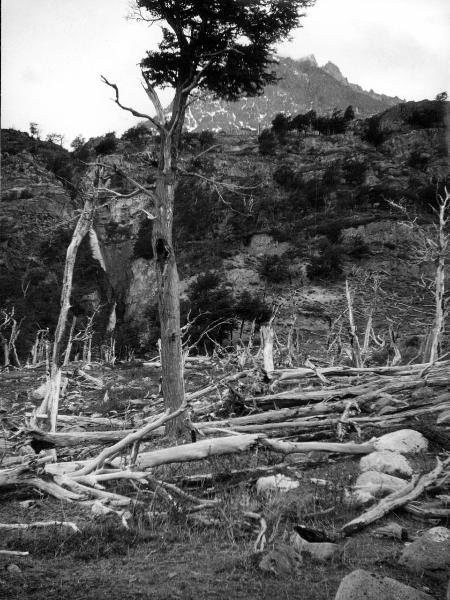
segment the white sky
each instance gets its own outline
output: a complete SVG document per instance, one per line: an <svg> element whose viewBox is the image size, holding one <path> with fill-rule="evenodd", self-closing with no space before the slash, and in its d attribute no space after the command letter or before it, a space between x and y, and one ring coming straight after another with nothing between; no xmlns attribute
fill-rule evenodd
<svg viewBox="0 0 450 600"><path fill-rule="evenodd" d="M112 91L100 82L100 73L119 85L122 102L146 112L150 111L146 95L140 87L138 63L148 49L155 45L158 38L158 28L149 29L145 24L126 20L129 0L2 0L2 127L12 127L27 131L31 120L40 124L43 136L51 132L64 133L67 145L78 133L88 137L114 130L119 134L137 122L135 118L119 109L112 101ZM301 29L293 33L293 40L280 46L280 53L296 58L315 53L319 65L330 60L339 66L345 77L366 89L410 99L432 98L444 89L450 91L449 45L450 5L449 0L317 0L316 5L308 9Z"/></svg>

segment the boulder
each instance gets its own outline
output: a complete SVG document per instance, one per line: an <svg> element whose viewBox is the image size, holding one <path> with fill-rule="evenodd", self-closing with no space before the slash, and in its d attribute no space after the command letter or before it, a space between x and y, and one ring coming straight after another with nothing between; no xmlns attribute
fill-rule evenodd
<svg viewBox="0 0 450 600"><path fill-rule="evenodd" d="M299 481L280 474L264 477L259 478L256 483L256 489L258 494L266 494L276 492L286 492L298 488L300 484Z"/></svg>
<svg viewBox="0 0 450 600"><path fill-rule="evenodd" d="M303 562L300 554L296 552L294 548L284 544L278 546L264 555L259 562L259 568L264 571L271 573L276 576L289 576L295 573Z"/></svg>
<svg viewBox="0 0 450 600"><path fill-rule="evenodd" d="M413 471L411 466L406 458L400 453L387 450L382 450L374 452L362 457L360 461L360 469L362 472L373 471L390 474L396 474L410 477Z"/></svg>
<svg viewBox="0 0 450 600"><path fill-rule="evenodd" d="M450 569L450 529L443 527L434 527L424 533L404 549L398 562L409 570L420 575L425 573L442 578L447 576Z"/></svg>
<svg viewBox="0 0 450 600"><path fill-rule="evenodd" d="M386 450L403 454L415 454L426 450L428 446L428 442L422 434L412 429L404 429L386 434L377 439L374 444L376 451Z"/></svg>
<svg viewBox="0 0 450 600"><path fill-rule="evenodd" d="M330 542L309 542L304 539L297 533L292 533L290 541L295 550L302 556L306 555L320 561L326 561L336 557L341 554L341 548L338 544Z"/></svg>
<svg viewBox="0 0 450 600"><path fill-rule="evenodd" d="M391 475L374 471L366 471L358 476L353 489L353 493L350 497L351 500L355 501L359 504L364 504L375 500L375 499L403 489L408 484L405 480Z"/></svg>
<svg viewBox="0 0 450 600"><path fill-rule="evenodd" d="M335 596L335 600L433 600L432 596L402 583L392 578L376 575L362 569L358 569L345 576L340 585Z"/></svg>

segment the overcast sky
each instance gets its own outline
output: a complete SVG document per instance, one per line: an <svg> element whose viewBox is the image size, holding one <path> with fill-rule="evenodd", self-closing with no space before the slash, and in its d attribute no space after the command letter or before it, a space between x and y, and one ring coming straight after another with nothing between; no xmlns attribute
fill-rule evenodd
<svg viewBox="0 0 450 600"><path fill-rule="evenodd" d="M129 0L2 0L2 126L28 130L30 120L40 124L43 136L51 132L64 133L68 144L78 133L88 137L111 131L122 132L138 121L119 109L111 100L111 90L100 82L100 73L117 83L121 90L121 101L145 112L149 111L146 95L140 87L138 63L148 49L156 45L159 30L127 19ZM296 58L314 53L320 65L332 60L349 80L365 88L408 99L432 98L441 91L450 89L449 41L450 5L449 0L317 0L315 6L308 9L302 29L294 32L292 42L281 44L279 52Z"/></svg>

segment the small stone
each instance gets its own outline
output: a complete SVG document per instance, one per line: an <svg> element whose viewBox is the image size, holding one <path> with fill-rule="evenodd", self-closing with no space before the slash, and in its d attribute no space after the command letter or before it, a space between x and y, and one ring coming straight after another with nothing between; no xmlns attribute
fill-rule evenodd
<svg viewBox="0 0 450 600"><path fill-rule="evenodd" d="M265 572L269 572L277 576L284 575L292 575L302 563L302 559L300 554L296 552L294 548L286 545L280 545L263 556L259 563L259 568Z"/></svg>
<svg viewBox="0 0 450 600"><path fill-rule="evenodd" d="M16 576L21 575L22 571L18 565L14 564L9 564L6 568L7 572L12 576Z"/></svg>
<svg viewBox="0 0 450 600"><path fill-rule="evenodd" d="M440 578L446 576L450 568L450 530L444 527L436 527L429 530L424 533L405 548L400 556L399 563L404 566L409 570L420 575L426 573L435 575Z"/></svg>
<svg viewBox="0 0 450 600"><path fill-rule="evenodd" d="M362 569L358 569L345 576L341 582L336 594L335 600L433 600L432 596L402 583L394 579L373 574Z"/></svg>
<svg viewBox="0 0 450 600"><path fill-rule="evenodd" d="M411 466L406 458L401 453L385 450L374 452L362 457L360 461L360 469L362 472L373 471L390 474L397 474L407 476L411 476L413 471Z"/></svg>
<svg viewBox="0 0 450 600"><path fill-rule="evenodd" d="M272 476L262 477L257 480L256 485L256 489L258 494L265 494L275 492L286 492L295 489L299 487L300 483L299 481L285 476L281 474L277 474Z"/></svg>
<svg viewBox="0 0 450 600"><path fill-rule="evenodd" d="M426 450L428 446L428 442L422 434L414 430L408 429L404 429L386 434L380 437L375 441L374 446L377 451L386 450L396 452L403 454L418 453Z"/></svg>
<svg viewBox="0 0 450 600"><path fill-rule="evenodd" d="M338 556L341 552L341 547L337 544L329 542L309 542L305 540L297 533L292 533L290 540L292 545L301 556L306 555L320 561L326 561Z"/></svg>
<svg viewBox="0 0 450 600"><path fill-rule="evenodd" d="M403 540L407 540L408 536L407 530L398 524L393 522L392 522L380 527L379 527L373 531L373 535L377 537L387 537L395 539Z"/></svg>

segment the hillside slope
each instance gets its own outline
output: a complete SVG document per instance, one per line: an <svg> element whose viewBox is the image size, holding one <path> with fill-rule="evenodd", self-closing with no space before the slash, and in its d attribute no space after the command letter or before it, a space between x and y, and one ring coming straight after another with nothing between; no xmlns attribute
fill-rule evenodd
<svg viewBox="0 0 450 600"><path fill-rule="evenodd" d="M423 335L432 317L432 297L419 283L422 273L433 275L433 264L418 264L413 255L418 236L401 222L403 217L388 201L405 202L411 218L431 232L433 216L430 207L449 176L445 104L410 103L381 113L374 121L356 121L345 134L325 135L290 133L267 154L260 153L256 136L218 135L205 147L198 135L186 135L181 163L182 178L177 190L174 231L183 296L188 310L193 302L193 286L199 274L211 273L202 300L215 298L211 311L224 310L224 298L238 304L247 291L246 302L257 300L267 308L277 306L281 342L295 331L304 354L322 354L328 342L346 330L344 321L335 319L345 311L343 289L345 276L350 276L356 296L356 317L362 328L376 288L379 300L374 316L374 326L378 334L386 336L390 325L401 333L405 345L411 337ZM70 233L75 208L66 191L42 164L42 157L25 152L8 152L4 145L2 167L5 174L1 206L3 258L0 267L2 282L1 306L14 307L30 333L29 344L46 308L51 305L51 319L42 324L51 328L56 314L65 241ZM74 301L80 316L93 297L100 304L117 302L120 344L153 353L157 330L153 263L150 250L151 221L146 220L144 199L121 200L101 209L95 222L107 268L107 281L85 246L78 262ZM135 180L151 182L156 174L152 157L158 148L154 139L142 150L123 140L109 159L129 167ZM225 342L238 335L242 322L254 317L232 304L227 313L231 324L223 334ZM33 220L43 223L41 211L54 214L48 227L31 227ZM423 116L439 111L440 121L423 121ZM116 180L114 189L127 191L123 181Z"/></svg>

